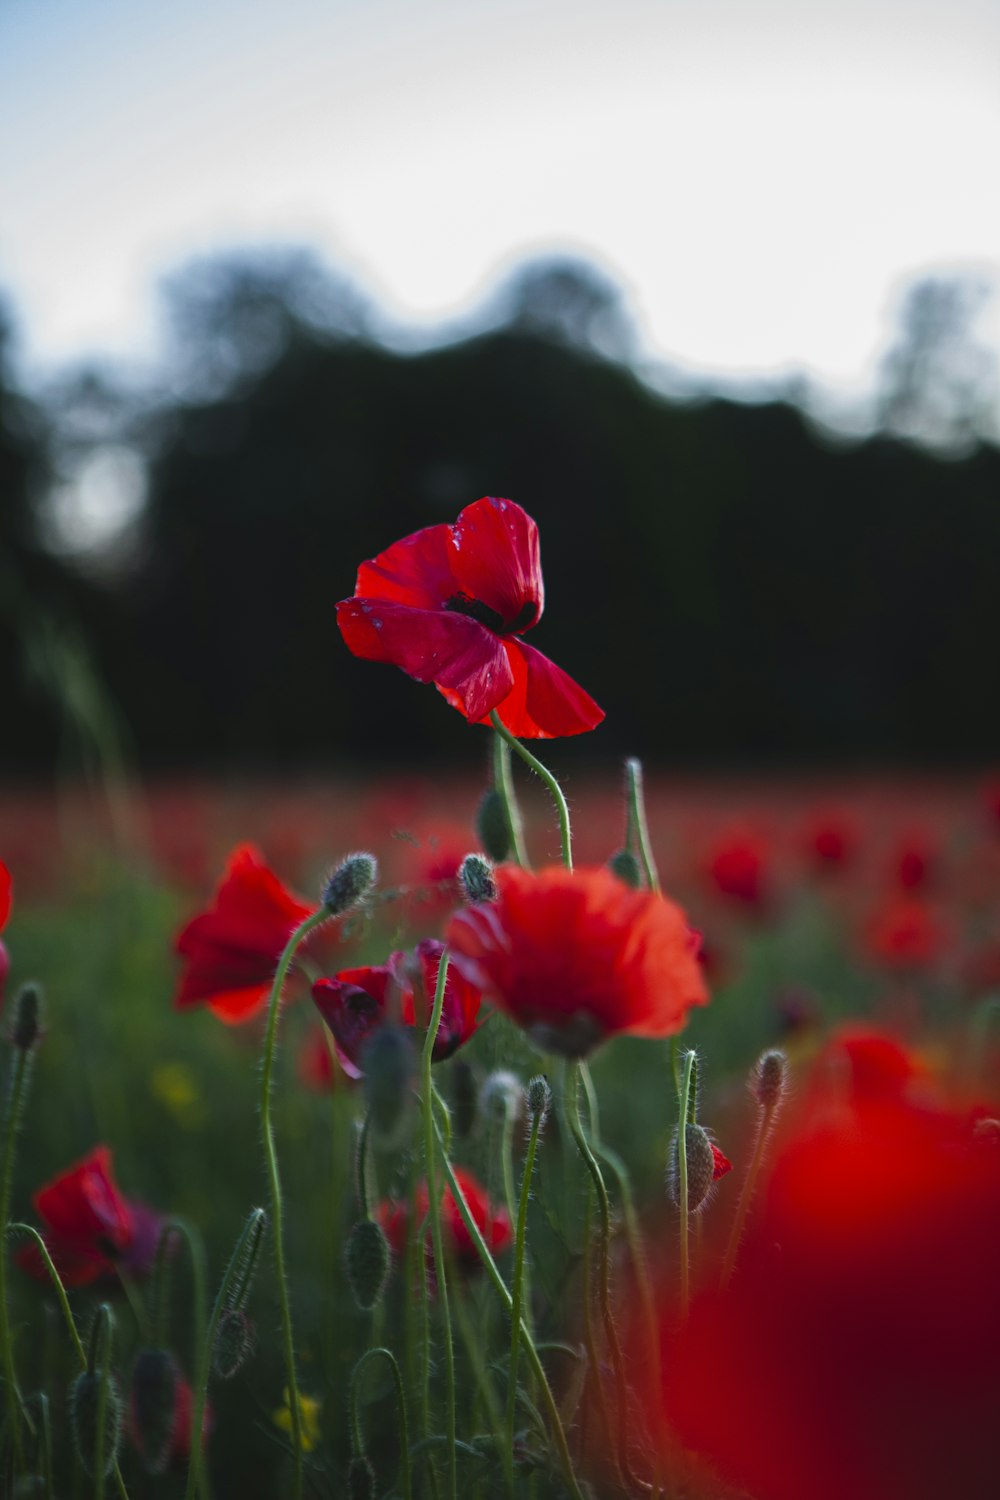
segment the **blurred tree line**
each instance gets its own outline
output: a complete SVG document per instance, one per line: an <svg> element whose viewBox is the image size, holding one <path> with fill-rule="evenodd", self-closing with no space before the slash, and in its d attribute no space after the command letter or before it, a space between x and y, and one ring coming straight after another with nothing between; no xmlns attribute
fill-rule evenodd
<svg viewBox="0 0 1000 1500"><path fill-rule="evenodd" d="M996 370L970 333L973 299L943 281L915 287L885 365L879 408L882 430L862 441L834 440L788 402L666 397L635 372L632 328L616 287L577 262L536 263L519 272L469 326L444 330L436 348L392 346L364 298L305 256L245 256L191 266L169 289L173 350L161 385L144 391L103 373L69 377L42 402L28 403L0 357L0 771L49 772L68 743L111 735L145 769L320 767L448 758L465 742L458 719L438 695L389 668L354 661L338 637L334 602L352 592L358 563L414 529L448 519L484 492L516 498L540 523L548 607L531 640L583 683L609 714L580 756L640 752L652 762L683 766L983 762L1000 746L1000 701L986 688L1000 680L1000 451L983 439L996 415ZM101 546L67 545L66 497L88 500L115 525Z"/></svg>

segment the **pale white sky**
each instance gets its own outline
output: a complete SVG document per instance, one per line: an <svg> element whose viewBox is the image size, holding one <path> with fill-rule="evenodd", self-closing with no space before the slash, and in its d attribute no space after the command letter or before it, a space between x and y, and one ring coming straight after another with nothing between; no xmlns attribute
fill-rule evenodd
<svg viewBox="0 0 1000 1500"><path fill-rule="evenodd" d="M395 318L424 326L471 309L511 265L531 251L570 250L590 256L625 287L648 353L699 372L728 376L804 373L847 390L865 381L886 339L900 277L971 268L1000 277L1000 0L616 0L27 0L0 0L0 289L11 297L20 329L22 368L35 373L92 352L147 359L156 351L156 282L191 254L243 243L304 242L353 276Z"/></svg>

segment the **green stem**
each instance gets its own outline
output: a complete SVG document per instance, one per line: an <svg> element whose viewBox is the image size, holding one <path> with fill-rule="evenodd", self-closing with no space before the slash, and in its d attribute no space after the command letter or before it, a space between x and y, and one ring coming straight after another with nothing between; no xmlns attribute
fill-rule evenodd
<svg viewBox="0 0 1000 1500"><path fill-rule="evenodd" d="M626 761L626 772L631 826L636 833L643 867L649 889L656 892L661 889L650 840L647 821L643 788L642 767L639 759L631 758Z"/></svg>
<svg viewBox="0 0 1000 1500"><path fill-rule="evenodd" d="M773 1105L769 1108L760 1109L758 1113L756 1135L751 1160L743 1182L721 1272L720 1284L724 1288L731 1279L750 1206L765 1155L777 1109Z"/></svg>
<svg viewBox="0 0 1000 1500"><path fill-rule="evenodd" d="M513 1282L511 1302L511 1343L509 1365L506 1416L507 1448L513 1449L516 1414L517 1375L521 1322L528 1206L537 1148L543 1116L539 1109L533 1116L523 1171L517 1218Z"/></svg>
<svg viewBox="0 0 1000 1500"><path fill-rule="evenodd" d="M301 1500L303 1476L301 1413L296 1372L293 1334L284 1257L282 1193L271 1115L272 1078L278 1017L283 986L296 949L309 933L331 917L329 911L322 907L301 923L289 939L279 961L269 998L261 1080L261 1128L271 1200L276 1279L281 1313L284 1354L291 1424L290 1436L293 1453L292 1500ZM192 1441L192 1462L197 1466L196 1452L200 1452L200 1444Z"/></svg>
<svg viewBox="0 0 1000 1500"><path fill-rule="evenodd" d="M202 1430L211 1363L219 1321L223 1310L230 1305L230 1293L232 1285L247 1262L248 1249L254 1238L262 1233L263 1210L257 1209L252 1211L236 1244L219 1289L198 1354L193 1383L189 1460L185 1500L193 1500L200 1482L202 1450Z"/></svg>
<svg viewBox="0 0 1000 1500"><path fill-rule="evenodd" d="M33 1244L41 1259L56 1294L65 1323L82 1369L86 1370L88 1366L88 1356L75 1322L66 1291L43 1238L33 1226L18 1221L7 1225L7 1235L27 1236ZM116 1459L112 1472L118 1490L119 1500L130 1500Z"/></svg>
<svg viewBox="0 0 1000 1500"><path fill-rule="evenodd" d="M678 1149L678 1189L680 1224L680 1264L682 1313L686 1316L690 1300L689 1223L688 1180L686 1138L686 1131L695 1092L691 1087L696 1065L696 1055L693 1050L684 1055L679 1103Z"/></svg>
<svg viewBox="0 0 1000 1500"><path fill-rule="evenodd" d="M98 1309L88 1351L88 1372L98 1375L96 1420L94 1434L95 1444L93 1458L94 1500L103 1500L105 1487L104 1483L106 1467L104 1445L106 1434L106 1420L109 1371L112 1337L112 1313L109 1305L104 1303Z"/></svg>
<svg viewBox="0 0 1000 1500"><path fill-rule="evenodd" d="M430 1223L444 1350L446 1417L446 1432L448 1451L449 1488L451 1500L457 1500L456 1409L454 1353L448 1297L446 1264L441 1224L440 1195L437 1184L433 1087L431 1073L434 1045L442 1016L449 961L449 955L446 949L441 955L431 1017L424 1040L421 1058L421 1096L424 1132L425 1168L428 1192L428 1215ZM442 1155L447 1162L447 1157L442 1146Z"/></svg>
<svg viewBox="0 0 1000 1500"><path fill-rule="evenodd" d="M632 1471L628 1454L629 1422L628 1392L622 1352L611 1306L610 1291L610 1252L611 1224L609 1199L600 1166L586 1138L579 1115L579 1063L571 1063L567 1069L565 1104L569 1127L591 1178L597 1196L600 1214L600 1251L599 1296L606 1337L611 1354L615 1380L618 1411L618 1461L623 1480L631 1487L642 1487Z"/></svg>
<svg viewBox="0 0 1000 1500"><path fill-rule="evenodd" d="M483 1350L487 1342L482 1326L473 1327L460 1289L455 1299L456 1320L466 1352L476 1378L477 1390L483 1401L490 1430L499 1441L501 1462L504 1472L504 1481L510 1500L514 1500L513 1445L504 1444L501 1436L505 1422L486 1367ZM476 1493L480 1490L477 1482Z"/></svg>
<svg viewBox="0 0 1000 1500"><path fill-rule="evenodd" d="M360 1127L357 1143L356 1174L356 1187L361 1217L365 1219L370 1218L370 1197L368 1188L367 1165L370 1124L370 1110L366 1112Z"/></svg>
<svg viewBox="0 0 1000 1500"><path fill-rule="evenodd" d="M7 1226L13 1171L14 1148L33 1060L33 1050L19 1047L15 1053L4 1131L2 1167L0 1171L0 1226ZM6 1275L6 1255L0 1255L0 1329L7 1421L13 1444L16 1470L20 1473L24 1462L21 1426L21 1399L17 1384L8 1314Z"/></svg>
<svg viewBox="0 0 1000 1500"><path fill-rule="evenodd" d="M504 809L513 861L520 866L528 869L529 863L524 840L523 823L513 784L509 744L498 732L494 739L494 785L500 796Z"/></svg>
<svg viewBox="0 0 1000 1500"><path fill-rule="evenodd" d="M503 739L545 783L555 804L559 824L563 863L569 870L573 869L570 820L568 805L557 780L552 774L501 722L497 713L494 709L490 715L490 721L496 731Z"/></svg>
<svg viewBox="0 0 1000 1500"><path fill-rule="evenodd" d="M550 1420L565 1480L573 1500L583 1500L573 1467L560 1414L532 1335L522 1318L520 1328L520 1338L542 1394L544 1404ZM443 1156L442 1162L453 1198L482 1263L509 1316L512 1311L512 1297L472 1214L447 1156Z"/></svg>
<svg viewBox="0 0 1000 1500"><path fill-rule="evenodd" d="M383 1346L376 1346L366 1351L356 1363L351 1375L349 1391L351 1438L354 1456L361 1456L365 1453L357 1407L357 1384L362 1369L371 1358L380 1357L386 1360L390 1366L396 1395L400 1427L401 1477L404 1500L412 1500L412 1487L408 1420L404 1390L398 1363L391 1351Z"/></svg>

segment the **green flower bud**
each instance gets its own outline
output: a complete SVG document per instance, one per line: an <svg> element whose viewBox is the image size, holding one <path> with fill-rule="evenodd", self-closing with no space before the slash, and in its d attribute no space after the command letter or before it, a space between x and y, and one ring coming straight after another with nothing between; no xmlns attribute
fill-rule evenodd
<svg viewBox="0 0 1000 1500"><path fill-rule="evenodd" d="M221 1380L230 1380L241 1370L253 1354L255 1346L255 1335L252 1323L242 1308L229 1308L222 1312L218 1322L213 1353L213 1370Z"/></svg>
<svg viewBox="0 0 1000 1500"><path fill-rule="evenodd" d="M494 788L489 788L480 800L476 816L476 831L483 849L494 863L501 863L508 859L511 851L510 836L505 805L501 794Z"/></svg>
<svg viewBox="0 0 1000 1500"><path fill-rule="evenodd" d="M122 1397L115 1378L87 1370L81 1373L74 1382L70 1394L70 1416L74 1447L79 1464L89 1476L94 1477L98 1445L102 1384L104 1388L103 1433L101 1444L101 1459L104 1476L108 1475L114 1467L121 1444L123 1411Z"/></svg>
<svg viewBox="0 0 1000 1500"><path fill-rule="evenodd" d="M354 1225L347 1240L345 1255L347 1278L352 1295L359 1308L370 1312L381 1300L388 1280L391 1264L390 1246L381 1225L372 1219L364 1219Z"/></svg>
<svg viewBox="0 0 1000 1500"><path fill-rule="evenodd" d="M703 1127L694 1123L688 1123L685 1132L688 1210L693 1213L705 1202L711 1189L715 1174L715 1160L709 1135ZM668 1175L668 1186L671 1198L675 1204L680 1205L680 1181L679 1132L675 1131L671 1142Z"/></svg>
<svg viewBox="0 0 1000 1500"><path fill-rule="evenodd" d="M459 871L459 883L465 900L472 904L496 900L498 892L492 866L489 861L479 854L471 853L465 857Z"/></svg>
<svg viewBox="0 0 1000 1500"><path fill-rule="evenodd" d="M154 1476L164 1474L170 1459L177 1414L178 1372L175 1360L167 1350L147 1347L137 1354L133 1367L130 1391L130 1415L135 1444L147 1472Z"/></svg>
<svg viewBox="0 0 1000 1500"><path fill-rule="evenodd" d="M609 869L625 884L633 889L639 889L642 883L642 879L639 865L634 855L628 849L621 849L612 855L608 862Z"/></svg>
<svg viewBox="0 0 1000 1500"><path fill-rule="evenodd" d="M349 855L329 876L323 888L322 895L323 904L332 915L339 915L357 905L366 895L377 879L378 867L375 857L365 851Z"/></svg>

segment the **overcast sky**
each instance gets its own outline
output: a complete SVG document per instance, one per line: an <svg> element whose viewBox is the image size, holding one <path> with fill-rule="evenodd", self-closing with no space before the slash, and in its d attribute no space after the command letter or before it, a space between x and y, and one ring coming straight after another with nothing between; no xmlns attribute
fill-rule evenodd
<svg viewBox="0 0 1000 1500"><path fill-rule="evenodd" d="M34 372L91 352L147 358L156 350L156 282L190 255L241 243L304 242L355 277L395 318L425 325L470 309L511 265L531 251L570 250L590 256L624 286L649 353L698 371L732 376L802 372L847 389L866 379L886 338L901 277L952 269L984 270L1000 280L1000 0L794 0L221 0L0 0L0 282L19 323L22 368Z"/></svg>

